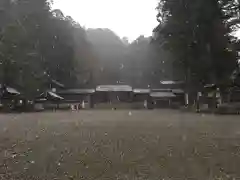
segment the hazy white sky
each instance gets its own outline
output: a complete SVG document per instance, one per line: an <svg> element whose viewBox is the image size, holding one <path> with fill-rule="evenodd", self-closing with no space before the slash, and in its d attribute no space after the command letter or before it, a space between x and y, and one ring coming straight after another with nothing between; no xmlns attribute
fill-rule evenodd
<svg viewBox="0 0 240 180"><path fill-rule="evenodd" d="M157 13L155 9L157 5L158 0L54 0L53 9L61 9L65 15L69 15L73 17L74 20L78 22L83 26L87 28L108 28L112 30L121 37L127 36L132 41L140 35L151 36L153 28L157 26L156 15Z"/></svg>

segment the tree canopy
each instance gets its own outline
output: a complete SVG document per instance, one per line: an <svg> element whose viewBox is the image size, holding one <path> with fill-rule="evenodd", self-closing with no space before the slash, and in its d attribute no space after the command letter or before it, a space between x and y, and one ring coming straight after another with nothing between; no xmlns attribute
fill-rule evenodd
<svg viewBox="0 0 240 180"><path fill-rule="evenodd" d="M155 30L157 41L174 56L176 67L185 73L185 78L189 84L224 83L228 80L236 64L236 53L231 43L232 39L231 34L238 22L233 23L233 19L238 17L235 9L237 5L235 1L224 0L220 1L215 0L211 1L207 0L161 0L157 8L159 12L158 17L159 25Z"/></svg>
<svg viewBox="0 0 240 180"><path fill-rule="evenodd" d="M60 10L51 10L50 3L46 0L14 0L16 1L2 0L0 6L0 44L1 76L0 76L2 83L18 87L28 94L37 90L38 88L40 90L48 87L50 79L53 79L59 81L68 87L72 87L78 84L78 75L82 64L86 65L90 58L91 52L91 48L87 40L85 30L69 16L64 16Z"/></svg>
<svg viewBox="0 0 240 180"><path fill-rule="evenodd" d="M0 5L0 83L16 87L21 91L32 97L38 92L51 87L51 82L56 81L64 84L66 88L81 88L93 87L99 84L127 84L137 87L158 86L161 80L185 80L192 85L200 85L208 83L226 83L236 65L236 52L240 47L238 41L231 35L238 29L239 21L239 1L231 0L212 1L206 0L160 0L157 8L159 12L158 17L159 25L154 31L154 37L140 36L131 43L126 37L121 38L109 29L85 29L78 23L58 9L51 9L51 2L47 0L1 0Z"/></svg>

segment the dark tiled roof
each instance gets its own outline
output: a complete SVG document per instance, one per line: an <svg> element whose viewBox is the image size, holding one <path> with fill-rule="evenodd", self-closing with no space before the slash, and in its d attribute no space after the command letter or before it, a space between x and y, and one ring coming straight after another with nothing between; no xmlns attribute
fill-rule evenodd
<svg viewBox="0 0 240 180"><path fill-rule="evenodd" d="M151 97L156 98L172 98L177 96L175 95L171 92L152 92L150 95Z"/></svg>
<svg viewBox="0 0 240 180"><path fill-rule="evenodd" d="M69 89L67 90L57 92L60 94L91 94L95 93L95 90L93 89Z"/></svg>
<svg viewBox="0 0 240 180"><path fill-rule="evenodd" d="M166 85L171 85L182 84L185 82L181 81L173 81L169 80L171 81L160 81L161 84Z"/></svg>
<svg viewBox="0 0 240 180"><path fill-rule="evenodd" d="M101 92L132 92L133 90L134 89L130 86L126 85L101 85L97 87L96 90L96 91Z"/></svg>
<svg viewBox="0 0 240 180"><path fill-rule="evenodd" d="M51 91L47 91L48 95L49 95L54 98L56 99L63 100L64 100L64 98Z"/></svg>
<svg viewBox="0 0 240 180"><path fill-rule="evenodd" d="M12 94L20 95L21 93L15 89L11 87L6 87L6 89L7 93ZM0 84L0 90L2 88L2 84Z"/></svg>
<svg viewBox="0 0 240 180"><path fill-rule="evenodd" d="M132 91L136 94L148 94L152 91L149 89L135 89Z"/></svg>

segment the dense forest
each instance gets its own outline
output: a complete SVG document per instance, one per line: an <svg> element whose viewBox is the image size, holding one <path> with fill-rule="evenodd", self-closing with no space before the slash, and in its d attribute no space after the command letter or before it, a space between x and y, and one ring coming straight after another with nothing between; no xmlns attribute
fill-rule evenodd
<svg viewBox="0 0 240 180"><path fill-rule="evenodd" d="M239 1L233 0L182 0L177 0L173 1L167 0L160 0L158 6L158 17L159 25L154 31L157 44L170 52L174 59L173 64L174 70L184 76L186 81L189 86L196 87L202 86L203 84L212 83L223 85L229 84L230 77L234 69L236 69L239 47L239 42L237 38L233 36L239 30L239 7L240 9Z"/></svg>
<svg viewBox="0 0 240 180"><path fill-rule="evenodd" d="M173 1L167 0L160 0L157 8L159 25L153 31L153 37L139 36L135 41L129 42L126 37L122 39L109 29L86 29L70 17L65 15L58 9L51 9L51 2L44 0L0 0L0 83L15 87L30 96L34 96L40 91L47 89L52 81L56 81L62 84L67 88L87 88L102 84L127 84L137 87L157 87L161 80L185 80L189 85L197 87L207 83L228 84L233 71L237 68L237 53L240 48L239 42L233 35L238 28L239 20L239 2L232 0L177 0Z"/></svg>
<svg viewBox="0 0 240 180"><path fill-rule="evenodd" d="M130 44L127 39L121 39L115 33L108 29L84 29L79 23L74 21L70 16L66 16L58 9L51 9L51 4L46 0L0 0L0 50L1 70L0 79L1 83L15 87L28 94L33 94L44 89L49 88L49 83L53 80L57 81L69 88L80 88L93 87L98 84L130 84L138 86L146 86L150 84L153 79L159 82L160 78L159 75L166 78L171 78L171 73L165 75L164 71L161 67L161 63L169 56L163 53L159 56L157 49L151 44L152 38L141 36Z"/></svg>

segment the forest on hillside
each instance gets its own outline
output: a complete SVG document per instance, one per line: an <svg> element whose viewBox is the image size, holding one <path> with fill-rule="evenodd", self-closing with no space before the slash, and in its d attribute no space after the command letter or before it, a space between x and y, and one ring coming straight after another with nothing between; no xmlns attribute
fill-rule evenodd
<svg viewBox="0 0 240 180"><path fill-rule="evenodd" d="M66 16L58 9L51 9L51 4L46 0L0 0L0 56L1 64L0 79L1 83L18 88L22 91L28 94L35 94L36 90L40 91L49 87L49 81L55 80L63 84L68 88L80 88L93 87L99 84L128 84L144 87L152 83L157 82L162 78L172 78L171 74L168 70L164 71L162 62L167 62L168 57L167 53L161 53L151 44L152 38L141 36L131 43L124 39L119 38L116 34L109 29L84 29L81 24L73 20L70 16Z"/></svg>
<svg viewBox="0 0 240 180"><path fill-rule="evenodd" d="M237 72L237 53L240 48L239 42L232 34L238 30L239 20L239 2L234 0L177 0L173 1L167 0L160 0L157 8L159 25L153 31L153 37L140 36L131 43L126 38L122 39L109 29L86 29L81 26L81 22L77 22L72 18L63 14L60 9L51 9L51 2L44 0L0 0L0 83L17 88L29 96L33 96L49 87L49 83L53 80L64 84L66 88L87 88L102 84L128 84L134 87L157 87L161 80L184 80L191 86L200 86L207 83L228 84L233 71ZM239 73L235 73L235 80Z"/></svg>

